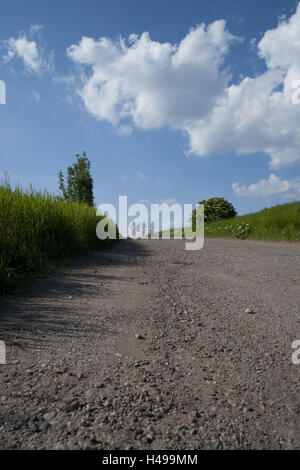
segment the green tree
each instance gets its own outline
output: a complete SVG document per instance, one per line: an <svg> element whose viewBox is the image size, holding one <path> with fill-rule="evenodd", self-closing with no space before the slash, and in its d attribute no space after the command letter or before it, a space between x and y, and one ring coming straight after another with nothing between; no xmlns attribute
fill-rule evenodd
<svg viewBox="0 0 300 470"><path fill-rule="evenodd" d="M219 198L216 197L198 202L198 204L204 204L204 222L212 222L220 220L228 219L233 218L237 215L237 213L233 205L224 198ZM196 208L192 212L192 224L193 230L195 230L196 220Z"/></svg>
<svg viewBox="0 0 300 470"><path fill-rule="evenodd" d="M90 172L91 164L86 155L84 151L82 155L78 154L76 156L77 161L67 168L67 176L66 185L65 182L63 171L59 171L58 175L59 181L59 188L63 197L68 200L82 203L86 203L92 206L94 204L93 187L93 180Z"/></svg>

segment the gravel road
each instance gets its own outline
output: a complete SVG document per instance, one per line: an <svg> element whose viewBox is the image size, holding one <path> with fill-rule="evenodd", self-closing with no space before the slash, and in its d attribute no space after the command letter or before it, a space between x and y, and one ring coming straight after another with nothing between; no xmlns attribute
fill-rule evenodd
<svg viewBox="0 0 300 470"><path fill-rule="evenodd" d="M299 380L300 366L292 363L292 342L300 339L300 244L208 239L201 251L185 251L183 240L122 241L109 249L76 259L70 266L50 272L45 278L35 281L25 294L0 298L0 339L6 342L8 364L0 366L0 449L283 449L300 449L300 409Z"/></svg>

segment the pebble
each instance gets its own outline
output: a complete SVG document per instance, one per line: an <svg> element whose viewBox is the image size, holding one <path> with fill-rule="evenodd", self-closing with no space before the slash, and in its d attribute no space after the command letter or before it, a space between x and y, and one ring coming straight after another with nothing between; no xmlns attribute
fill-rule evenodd
<svg viewBox="0 0 300 470"><path fill-rule="evenodd" d="M56 412L54 411L49 411L51 412L46 412L43 416L43 417L46 421L50 421L52 419L56 416Z"/></svg>
<svg viewBox="0 0 300 470"><path fill-rule="evenodd" d="M253 309L249 308L248 307L245 311L246 314L255 314L255 311Z"/></svg>
<svg viewBox="0 0 300 470"><path fill-rule="evenodd" d="M72 400L72 401L65 403L64 407L64 411L67 412L71 412L77 409L81 406L78 400Z"/></svg>
<svg viewBox="0 0 300 470"><path fill-rule="evenodd" d="M140 340L145 338L140 334L136 334L135 336L137 340L138 338Z"/></svg>

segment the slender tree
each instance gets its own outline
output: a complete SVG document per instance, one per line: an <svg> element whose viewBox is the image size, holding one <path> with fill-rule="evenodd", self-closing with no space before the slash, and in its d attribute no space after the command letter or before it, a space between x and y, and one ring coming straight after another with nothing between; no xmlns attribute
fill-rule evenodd
<svg viewBox="0 0 300 470"><path fill-rule="evenodd" d="M152 221L150 225L150 237L151 239L154 235L154 229L155 229L154 225L154 221Z"/></svg>
<svg viewBox="0 0 300 470"><path fill-rule="evenodd" d="M131 225L131 232L132 238L136 238L136 223L134 220Z"/></svg>
<svg viewBox="0 0 300 470"><path fill-rule="evenodd" d="M147 225L145 221L143 221L142 226L142 238L145 238Z"/></svg>
<svg viewBox="0 0 300 470"><path fill-rule="evenodd" d="M88 159L84 151L81 157L80 153L76 155L76 162L67 168L67 180L65 185L64 175L61 169L58 174L59 182L59 188L63 197L67 200L74 201L81 203L86 203L92 206L94 202L93 191L93 180L91 174L90 167L91 169L91 163Z"/></svg>

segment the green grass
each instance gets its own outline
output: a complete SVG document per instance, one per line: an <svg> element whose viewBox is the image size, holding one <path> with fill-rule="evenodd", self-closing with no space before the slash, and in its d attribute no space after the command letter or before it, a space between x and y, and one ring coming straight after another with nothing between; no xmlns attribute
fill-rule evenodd
<svg viewBox="0 0 300 470"><path fill-rule="evenodd" d="M96 209L85 204L69 202L51 195L46 192L36 192L32 190L24 191L20 188L12 189L7 183L0 187L0 294L13 292L23 284L22 280L42 274L51 265L64 263L74 255L83 254L93 249L109 244L111 240L101 241L96 236L96 224L102 217L96 215Z"/></svg>
<svg viewBox="0 0 300 470"><path fill-rule="evenodd" d="M236 217L228 220L206 224L205 227L205 237L230 237L241 238L245 237L250 239L263 240L300 241L300 202L295 202L276 206L254 213ZM248 228L244 234L243 229L248 223Z"/></svg>
<svg viewBox="0 0 300 470"><path fill-rule="evenodd" d="M279 205L254 213L236 217L231 219L205 224L205 237L240 238L246 238L258 240L300 241L300 202L296 202ZM187 227L185 230L187 235L191 231ZM183 229L176 229L175 234L180 232Z"/></svg>

